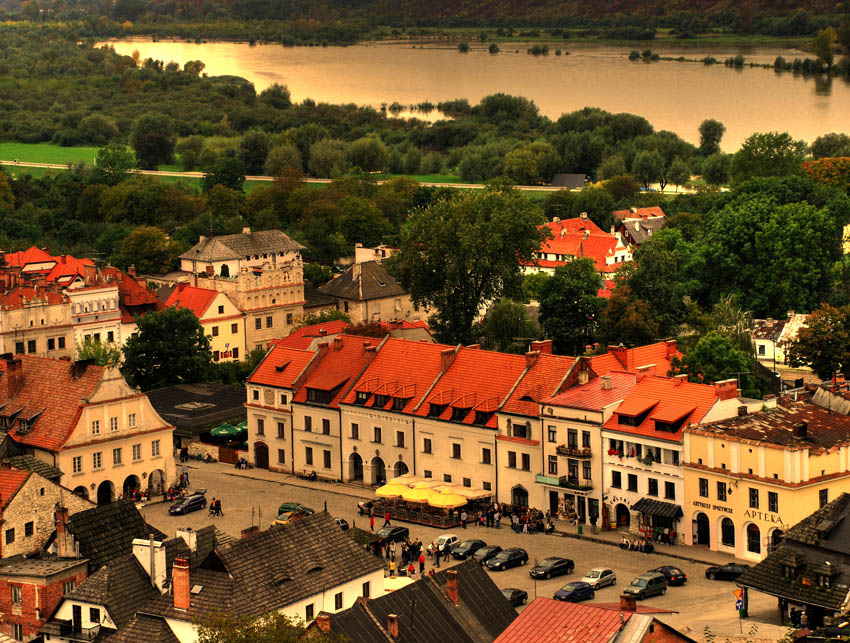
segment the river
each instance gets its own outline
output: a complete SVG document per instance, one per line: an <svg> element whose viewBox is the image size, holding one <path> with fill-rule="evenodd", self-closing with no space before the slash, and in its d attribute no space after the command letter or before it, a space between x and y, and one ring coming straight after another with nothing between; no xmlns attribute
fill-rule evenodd
<svg viewBox="0 0 850 643"><path fill-rule="evenodd" d="M465 55L448 46L373 43L347 47L284 47L279 45L215 42L197 44L174 41L137 40L111 41L116 51L127 56L137 49L142 57L183 64L189 60L203 60L208 75L234 75L246 78L260 91L274 82L287 85L295 102L308 98L321 102L379 106L397 101L404 106L466 97L473 105L490 93L501 92L524 96L536 102L542 113L554 120L561 114L588 106L643 115L659 130L669 130L694 143L698 142L699 122L710 117L725 123L727 130L721 147L734 152L753 131L786 131L808 142L829 131L850 131L850 84L842 79L803 77L762 68L731 69L721 65L660 61L649 63L628 61L628 48L565 43L571 54L556 56L552 45L548 56L528 56L525 45L506 44L501 53L492 56L478 46ZM709 54L721 61L741 51L748 62L772 62L778 54L790 59L800 54L779 48L688 47L646 43L661 55L700 58ZM428 116L431 120L441 117L436 111Z"/></svg>

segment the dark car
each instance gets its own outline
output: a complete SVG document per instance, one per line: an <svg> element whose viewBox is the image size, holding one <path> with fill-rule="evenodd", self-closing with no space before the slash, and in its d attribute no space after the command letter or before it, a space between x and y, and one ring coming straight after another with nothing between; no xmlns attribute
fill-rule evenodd
<svg viewBox="0 0 850 643"><path fill-rule="evenodd" d="M480 549L487 547L486 543L483 540L475 539L463 541L453 549L450 552L455 559L464 560L470 557Z"/></svg>
<svg viewBox="0 0 850 643"><path fill-rule="evenodd" d="M549 557L538 562L530 571L530 576L534 578L543 578L548 579L552 577L571 573L574 568L574 562L569 559L557 557Z"/></svg>
<svg viewBox="0 0 850 643"><path fill-rule="evenodd" d="M526 603L528 596L527 592L523 590L515 588L506 588L501 590L506 599L510 602L512 606L517 607Z"/></svg>
<svg viewBox="0 0 850 643"><path fill-rule="evenodd" d="M502 551L501 547L497 545L486 546L479 549L473 554L472 559L482 565L494 557Z"/></svg>
<svg viewBox="0 0 850 643"><path fill-rule="evenodd" d="M180 514L182 515L187 513L205 508L208 504L205 495L205 490L197 490L190 494L180 499L169 507L169 514L173 515Z"/></svg>
<svg viewBox="0 0 850 643"><path fill-rule="evenodd" d="M714 566L707 568L705 574L707 579L714 580L735 580L743 574L749 569L749 565L743 565L735 563L730 563L720 566Z"/></svg>
<svg viewBox="0 0 850 643"><path fill-rule="evenodd" d="M595 594L593 587L589 584L581 581L577 581L566 584L552 595L555 600L571 602L578 602L593 599Z"/></svg>
<svg viewBox="0 0 850 643"><path fill-rule="evenodd" d="M347 521L343 518L334 518L335 521L342 531L346 531L349 529L349 525Z"/></svg>
<svg viewBox="0 0 850 643"><path fill-rule="evenodd" d="M409 537L409 530L407 527L395 526L387 526L380 529L376 534L380 543L388 543L392 541L399 542L404 540Z"/></svg>
<svg viewBox="0 0 850 643"><path fill-rule="evenodd" d="M636 600L642 600L657 595L662 595L666 593L667 585L666 577L662 574L657 572L650 572L636 577L623 591L624 594L635 596Z"/></svg>
<svg viewBox="0 0 850 643"><path fill-rule="evenodd" d="M490 559L485 564L489 570L499 571L526 564L528 560L528 554L523 548L509 548L500 552Z"/></svg>
<svg viewBox="0 0 850 643"><path fill-rule="evenodd" d="M286 513L291 513L295 512L299 513L303 513L307 515L311 515L315 513L315 510L296 502L283 502L278 509L278 515Z"/></svg>
<svg viewBox="0 0 850 643"><path fill-rule="evenodd" d="M684 585L687 581L687 575L678 567L670 565L664 565L647 571L651 573L655 572L663 574L667 580L668 585Z"/></svg>

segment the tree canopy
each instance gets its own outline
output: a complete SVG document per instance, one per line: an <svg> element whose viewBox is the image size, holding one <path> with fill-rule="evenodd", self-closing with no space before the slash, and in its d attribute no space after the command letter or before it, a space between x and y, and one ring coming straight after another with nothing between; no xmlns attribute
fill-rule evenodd
<svg viewBox="0 0 850 643"><path fill-rule="evenodd" d="M546 337L552 340L555 351L563 354L578 355L584 353L586 345L592 343L598 321L598 316L605 302L597 296L602 283L592 259L582 258L573 260L566 265L556 268L554 275L543 284L540 290L540 308L539 315L540 323Z"/></svg>

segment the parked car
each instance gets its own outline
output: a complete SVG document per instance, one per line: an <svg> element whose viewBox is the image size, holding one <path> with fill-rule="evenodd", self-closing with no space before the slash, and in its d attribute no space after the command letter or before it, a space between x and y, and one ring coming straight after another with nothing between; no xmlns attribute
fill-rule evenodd
<svg viewBox="0 0 850 643"><path fill-rule="evenodd" d="M372 500L360 500L358 503L358 511L359 515L368 515L374 504Z"/></svg>
<svg viewBox="0 0 850 643"><path fill-rule="evenodd" d="M436 542L437 546L444 556L446 555L454 549L460 542L458 536L453 534L444 534L446 535L439 536Z"/></svg>
<svg viewBox="0 0 850 643"><path fill-rule="evenodd" d="M278 511L278 515L286 513L295 512L302 512L307 515L311 515L315 513L315 510L296 502L285 502L280 505Z"/></svg>
<svg viewBox="0 0 850 643"><path fill-rule="evenodd" d="M640 575L633 580L630 585L623 589L625 594L634 595L639 601L652 596L665 594L667 587L667 581L664 575L660 573L654 572Z"/></svg>
<svg viewBox="0 0 850 643"><path fill-rule="evenodd" d="M497 545L487 546L477 550L472 557L476 562L483 565L502 551L501 547Z"/></svg>
<svg viewBox="0 0 850 643"><path fill-rule="evenodd" d="M334 519L336 523L340 528L342 531L346 531L349 529L349 525L347 521L343 518L338 518Z"/></svg>
<svg viewBox="0 0 850 643"><path fill-rule="evenodd" d="M705 573L706 578L713 580L735 580L743 574L749 569L749 565L743 565L735 563L728 563L723 565L708 567Z"/></svg>
<svg viewBox="0 0 850 643"><path fill-rule="evenodd" d="M184 515L190 512L202 509L207 506L207 501L205 495L206 489L200 489L194 491L190 494L178 500L169 507L169 514L174 515Z"/></svg>
<svg viewBox="0 0 850 643"><path fill-rule="evenodd" d="M569 559L557 557L549 557L538 562L529 572L531 577L536 578L543 578L548 579L552 577L571 573L574 569L574 562Z"/></svg>
<svg viewBox="0 0 850 643"><path fill-rule="evenodd" d="M527 592L521 589L513 588L506 588L501 590L506 599L510 602L512 606L517 607L526 603L528 596Z"/></svg>
<svg viewBox="0 0 850 643"><path fill-rule="evenodd" d="M482 548L487 546L483 540L477 539L473 539L471 540L467 540L460 543L450 551L452 555L455 559L464 560L472 556L477 551Z"/></svg>
<svg viewBox="0 0 850 643"><path fill-rule="evenodd" d="M499 571L526 564L528 560L528 554L523 548L509 548L500 552L490 559L485 563L488 569L495 571Z"/></svg>
<svg viewBox="0 0 850 643"><path fill-rule="evenodd" d="M668 585L684 585L687 581L687 575L678 567L671 565L664 565L647 571L651 573L656 572L663 574L667 580Z"/></svg>
<svg viewBox="0 0 850 643"><path fill-rule="evenodd" d="M612 586L616 584L616 577L614 572L610 568L600 567L590 569L587 573L580 581L587 583L592 586L594 590L610 585Z"/></svg>
<svg viewBox="0 0 850 643"><path fill-rule="evenodd" d="M575 581L565 585L554 593L553 599L561 601L574 602L578 602L594 598L595 593L593 587L588 583L580 581Z"/></svg>
<svg viewBox="0 0 850 643"><path fill-rule="evenodd" d="M290 511L281 514L272 522L272 526L288 524L306 517L311 514L301 511Z"/></svg>
<svg viewBox="0 0 850 643"><path fill-rule="evenodd" d="M387 526L380 529L376 534L381 544L387 543L393 541L397 542L402 541L409 537L409 530L407 527L395 526Z"/></svg>

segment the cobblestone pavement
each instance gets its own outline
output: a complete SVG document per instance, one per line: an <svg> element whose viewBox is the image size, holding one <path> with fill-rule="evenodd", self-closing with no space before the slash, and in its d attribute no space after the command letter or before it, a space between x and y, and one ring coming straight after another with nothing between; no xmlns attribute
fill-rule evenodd
<svg viewBox="0 0 850 643"><path fill-rule="evenodd" d="M779 625L776 601L772 597L757 593L750 593L750 617L739 623L734 607L734 583L707 580L704 575L706 564L728 562L732 557L701 548L659 547L658 553L650 555L622 551L613 545L622 536L611 532L601 532L595 536L577 537L576 528L568 525L562 528L571 533L548 536L540 534L516 534L505 528L499 530L475 527L445 531L413 524L399 523L409 527L411 535L427 543L444 533L455 533L462 539L475 537L503 547L523 547L529 552L530 562L554 555L573 558L577 571L572 575L535 583L528 575L528 566L492 574L498 587L517 587L527 590L531 599L536 595L550 597L562 585L578 578L593 566L610 566L617 574L617 585L599 590L593 602L616 602L621 589L636 575L661 564L675 564L686 572L689 580L685 586L670 588L666 595L647 599L643 604L679 612L658 617L698 640L702 639L705 626L709 626L713 634L723 637L746 635L754 625L758 627L748 640L777 640L785 634ZM195 463L188 464L190 488L206 488L208 501L215 497L221 499L224 517L211 518L205 510L182 516L169 516L165 503L150 504L142 509L147 521L171 536L177 527L187 526L198 528L213 522L223 531L238 537L241 530L254 524L266 529L276 516L279 503L286 501L300 502L317 510L327 509L332 516L345 518L350 524L369 530L369 519L357 514L357 499L374 495L369 490L349 485L305 481L262 470L238 471L232 465ZM376 529L384 523L376 518ZM669 554L693 559L672 558Z"/></svg>

